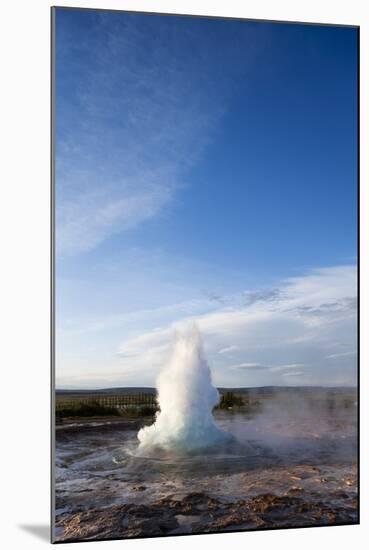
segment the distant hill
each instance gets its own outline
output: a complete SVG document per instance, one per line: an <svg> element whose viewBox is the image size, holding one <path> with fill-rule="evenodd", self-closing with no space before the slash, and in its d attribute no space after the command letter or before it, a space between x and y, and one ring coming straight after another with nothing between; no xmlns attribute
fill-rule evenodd
<svg viewBox="0 0 369 550"><path fill-rule="evenodd" d="M152 387L119 387L115 388L88 389L56 389L56 394L59 395L63 394L64 395L76 396L79 395L102 395L106 394L123 395L135 395L141 393L149 393L156 394L156 389Z"/></svg>
<svg viewBox="0 0 369 550"><path fill-rule="evenodd" d="M328 391L336 393L347 392L347 390L357 391L355 387L334 387L312 386L263 386L261 387L219 387L218 390L221 393L231 392L239 394L256 395L261 395L284 392L299 393L326 392ZM73 397L92 395L92 396L113 395L135 395L141 393L145 393L156 394L156 389L152 387L119 387L115 388L87 389L56 389L56 395L59 396L63 395Z"/></svg>

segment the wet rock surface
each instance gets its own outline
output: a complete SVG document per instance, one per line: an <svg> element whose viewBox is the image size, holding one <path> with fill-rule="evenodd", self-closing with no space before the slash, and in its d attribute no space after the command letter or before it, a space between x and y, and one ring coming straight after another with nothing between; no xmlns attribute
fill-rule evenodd
<svg viewBox="0 0 369 550"><path fill-rule="evenodd" d="M225 502L201 492L189 494L179 500L169 497L157 500L150 506L129 504L112 506L99 510L94 509L78 512L71 516L67 514L59 520L58 525L63 528L62 540L90 540L101 538L148 537L173 534L211 532L241 529L250 529L274 527L291 527L315 525L347 524L356 522L356 499L345 495L345 505L330 505L323 500L306 501L306 494L298 497L286 495L282 496L266 493L247 499ZM189 523L182 520L189 517ZM339 500L342 495L335 495Z"/></svg>
<svg viewBox="0 0 369 550"><path fill-rule="evenodd" d="M136 445L136 426L128 425L106 430L101 426L87 430L60 430L57 435L56 497L55 541L64 541L161 536L189 533L218 532L222 531L357 523L356 437L355 426L342 422L333 429L329 422L319 434L298 430L291 435L280 437L269 440L262 433L259 438L247 431L247 443L231 455L224 454L182 459L137 459L128 451ZM229 420L220 418L223 425Z"/></svg>

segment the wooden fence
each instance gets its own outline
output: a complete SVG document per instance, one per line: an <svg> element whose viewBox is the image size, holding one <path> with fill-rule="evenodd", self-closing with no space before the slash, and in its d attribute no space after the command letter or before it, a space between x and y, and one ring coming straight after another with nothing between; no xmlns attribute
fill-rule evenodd
<svg viewBox="0 0 369 550"><path fill-rule="evenodd" d="M110 396L104 396L100 395L84 397L77 396L70 398L63 396L57 396L56 401L56 410L67 407L75 407L83 404L88 405L92 405L97 403L102 406L118 408L126 408L146 406L154 408L157 408L156 396L151 393L137 393L139 394Z"/></svg>

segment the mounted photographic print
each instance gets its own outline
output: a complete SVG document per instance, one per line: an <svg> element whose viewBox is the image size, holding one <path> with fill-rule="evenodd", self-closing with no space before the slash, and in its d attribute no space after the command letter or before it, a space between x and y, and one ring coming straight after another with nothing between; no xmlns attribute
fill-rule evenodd
<svg viewBox="0 0 369 550"><path fill-rule="evenodd" d="M60 7L52 9L52 146L53 182L52 532L53 543L351 524L358 524L358 310L358 27L156 14Z"/></svg>

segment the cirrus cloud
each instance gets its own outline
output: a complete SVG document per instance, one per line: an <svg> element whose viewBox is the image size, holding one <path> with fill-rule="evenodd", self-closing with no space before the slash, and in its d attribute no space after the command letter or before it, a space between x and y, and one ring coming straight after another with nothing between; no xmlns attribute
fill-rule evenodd
<svg viewBox="0 0 369 550"><path fill-rule="evenodd" d="M216 382L220 385L285 383L289 377L299 377L304 384L356 384L356 362L353 355L342 350L355 346L357 317L356 304L356 270L354 266L339 266L313 270L304 276L291 278L281 282L278 301L266 299L254 301L248 306L223 307L211 312L178 319L168 325L138 335L122 342L119 353L135 354L134 360L122 361L122 368L134 373L143 369L153 382L158 371L170 352L175 330L188 321L195 321L202 332L207 353L212 366ZM229 365L226 353L230 351L238 362ZM332 361L333 355L345 358L345 362Z"/></svg>

